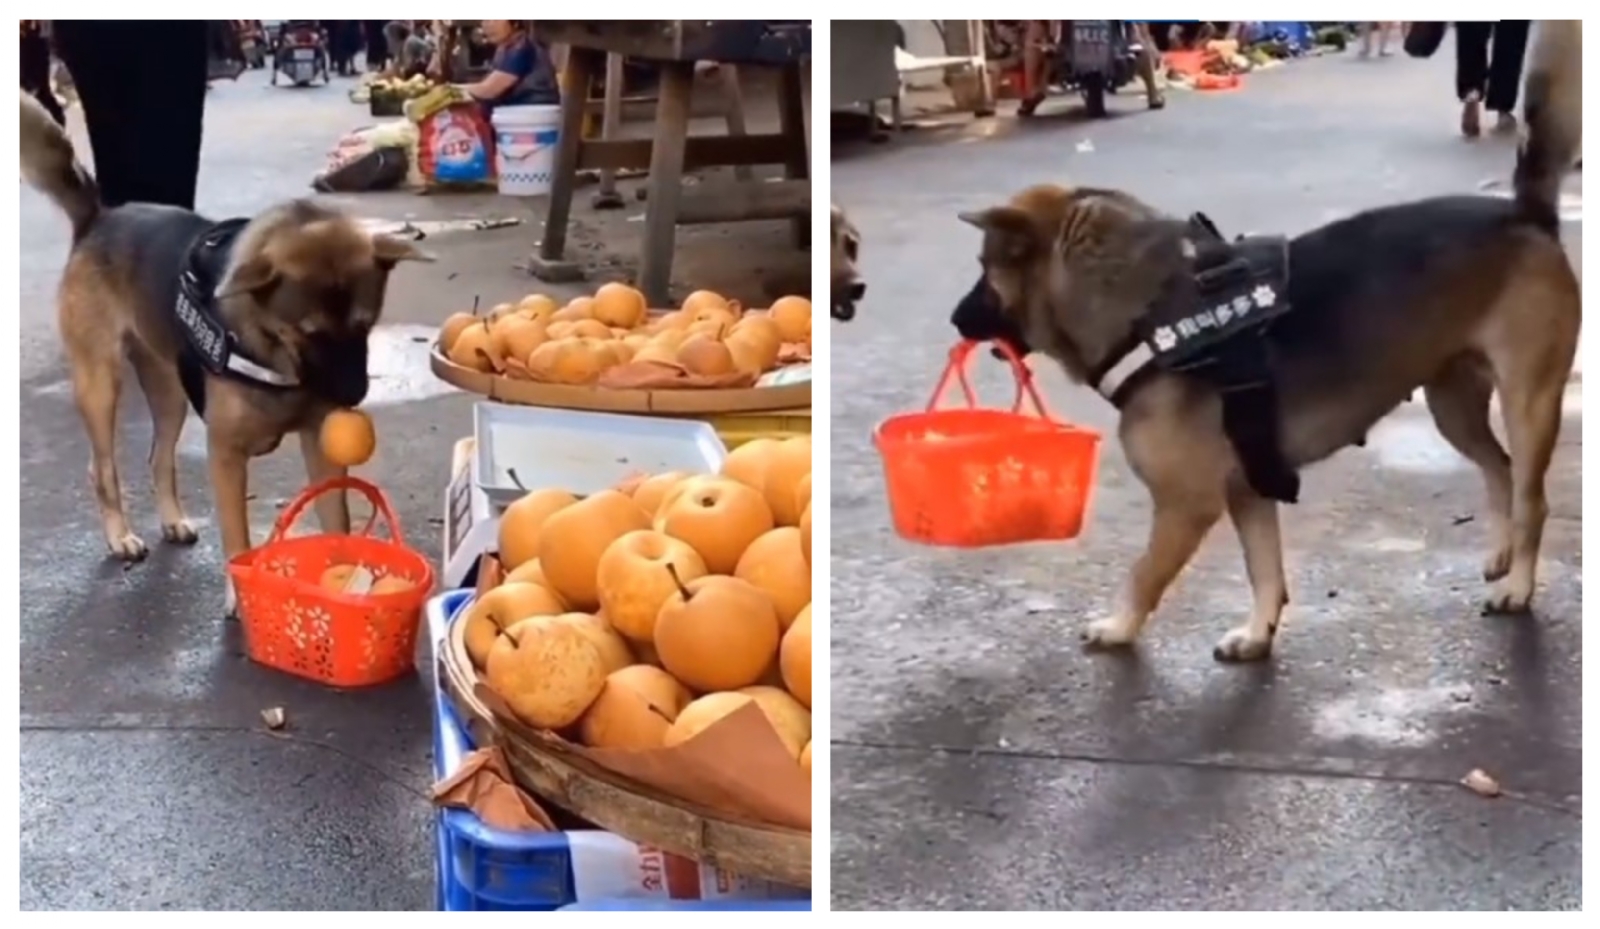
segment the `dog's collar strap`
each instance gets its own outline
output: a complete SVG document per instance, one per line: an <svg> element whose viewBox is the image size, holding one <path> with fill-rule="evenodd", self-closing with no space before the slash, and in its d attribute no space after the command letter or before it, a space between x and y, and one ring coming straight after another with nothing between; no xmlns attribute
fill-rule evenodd
<svg viewBox="0 0 1600 929"><path fill-rule="evenodd" d="M244 353L235 334L228 330L217 310L217 293L227 269L234 242L248 219L234 219L217 223L199 236L191 246L179 278L174 313L194 358L210 374L231 377L254 385L281 388L296 387L297 381L258 362Z"/></svg>

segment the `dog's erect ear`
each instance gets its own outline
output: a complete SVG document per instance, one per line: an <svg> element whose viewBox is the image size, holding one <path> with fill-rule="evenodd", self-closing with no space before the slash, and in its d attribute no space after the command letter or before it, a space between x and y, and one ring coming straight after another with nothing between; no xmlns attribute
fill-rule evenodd
<svg viewBox="0 0 1600 929"><path fill-rule="evenodd" d="M376 262L389 270L402 261L431 262L436 260L434 256L420 250L411 241L391 236L377 235L372 238Z"/></svg>
<svg viewBox="0 0 1600 929"><path fill-rule="evenodd" d="M964 212L957 215L959 219L986 232L986 246L990 241L997 246L998 256L1008 261L1019 262L1030 257L1038 246L1038 229L1031 216L1023 210L1010 206L1000 206L977 212Z"/></svg>
<svg viewBox="0 0 1600 929"><path fill-rule="evenodd" d="M245 294L252 294L258 297L263 296L278 284L281 278L278 268L271 259L264 255L258 254L236 266L231 273L218 288L217 295L220 299Z"/></svg>

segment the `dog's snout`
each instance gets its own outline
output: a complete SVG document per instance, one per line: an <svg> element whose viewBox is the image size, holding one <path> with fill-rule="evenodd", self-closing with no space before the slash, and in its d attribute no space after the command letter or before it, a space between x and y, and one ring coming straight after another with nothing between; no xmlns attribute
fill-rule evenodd
<svg viewBox="0 0 1600 929"><path fill-rule="evenodd" d="M865 283L861 281L856 281L849 287L848 292L849 299L853 301L858 301L863 300L867 289Z"/></svg>

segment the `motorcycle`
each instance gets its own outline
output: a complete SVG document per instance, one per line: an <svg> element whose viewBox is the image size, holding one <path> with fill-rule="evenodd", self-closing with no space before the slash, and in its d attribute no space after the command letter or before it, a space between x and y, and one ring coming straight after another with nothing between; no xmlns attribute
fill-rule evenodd
<svg viewBox="0 0 1600 929"><path fill-rule="evenodd" d="M280 73L296 87L310 86L319 75L325 84L331 83L331 75L327 37L323 30L314 24L303 22L286 22L280 29L272 54L272 74L270 83L276 87Z"/></svg>
<svg viewBox="0 0 1600 929"><path fill-rule="evenodd" d="M1066 33L1058 45L1054 69L1057 82L1067 90L1082 93L1088 115L1097 119L1107 116L1106 96L1137 79L1140 59L1145 52L1130 23L1122 21L1073 20L1064 22Z"/></svg>
<svg viewBox="0 0 1600 929"><path fill-rule="evenodd" d="M1082 94L1091 117L1106 117L1106 95L1140 77L1140 61L1147 53L1140 28L1128 21L1070 20L1047 23L1049 35L1042 45L1046 59L1045 86ZM1002 73L1002 82L1019 89L1025 101L1018 115L1030 117L1044 96L1026 71L1025 45L1029 40L1030 21L985 21L985 38L990 59L1009 63Z"/></svg>

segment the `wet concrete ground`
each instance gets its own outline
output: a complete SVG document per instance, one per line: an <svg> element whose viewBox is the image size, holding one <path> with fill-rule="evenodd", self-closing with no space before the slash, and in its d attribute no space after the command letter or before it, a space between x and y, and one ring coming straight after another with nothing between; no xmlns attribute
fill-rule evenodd
<svg viewBox="0 0 1600 929"><path fill-rule="evenodd" d="M148 562L128 570L107 561L85 469L89 453L57 347L53 295L68 246L68 224L42 196L22 193L22 435L21 900L29 909L429 909L433 898L429 687L418 677L365 693L334 693L263 669L244 659L238 625L222 620L221 552L211 525L202 428L191 419L181 447L180 489L202 538L191 550L161 546L145 459L150 429L143 403L132 389L124 398L121 463L129 517L154 548ZM441 496L453 441L470 432L470 399L451 392L426 369L426 343L438 321L480 294L486 306L542 288L518 268L540 233L533 211L491 195L421 197L395 193L334 198L364 218L430 220L521 214L524 225L500 231L441 235L424 244L441 258L436 265L402 267L392 279L385 323L374 336L372 409L380 435L378 456L360 473L387 488L411 543L437 558ZM257 72L210 94L199 201L209 216L248 215L288 197L309 195L309 182L338 136L371 120L345 97L348 79L306 90L270 88ZM252 468L254 534L263 539L284 501L306 483L292 440ZM264 732L258 713L274 705L286 708L290 724L281 734Z"/></svg>
<svg viewBox="0 0 1600 929"><path fill-rule="evenodd" d="M1455 136L1449 59L1360 62L1349 56L1306 62L1251 78L1242 93L1174 96L1166 112L1146 113L1138 99L1116 101L1117 118L1096 124L1050 114L1034 123L962 120L885 146L835 147L832 193L861 226L869 297L854 325L834 325L832 571L833 907L844 909L956 908L1139 909L1574 909L1580 904L1581 406L1576 383L1548 489L1552 505L1536 616L1524 620L1480 617L1483 495L1477 473L1437 437L1421 405L1406 405L1374 431L1367 449L1349 450L1306 474L1303 501L1282 516L1293 603L1269 665L1217 665L1210 646L1249 610L1242 559L1230 530L1219 529L1171 592L1135 655L1083 654L1078 627L1102 613L1144 539L1148 506L1113 441L1104 450L1093 523L1080 542L974 551L919 549L893 537L871 430L882 417L923 405L954 335L946 316L977 272L977 233L955 220L956 211L993 205L1029 182L1060 181L1125 188L1177 214L1204 209L1227 231L1301 231L1360 209L1424 195L1473 191L1510 173L1512 143L1498 139L1470 145ZM1110 434L1114 421L1103 401L1039 365L1055 412ZM1509 795L1490 801L1456 785L1474 767L1500 778ZM1010 397L1005 376L989 361L978 384L997 403ZM1575 207L1563 231L1577 260L1582 188L1574 180Z"/></svg>

